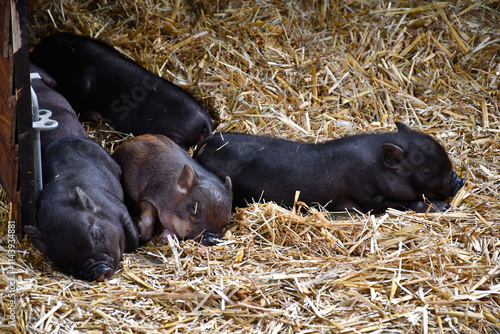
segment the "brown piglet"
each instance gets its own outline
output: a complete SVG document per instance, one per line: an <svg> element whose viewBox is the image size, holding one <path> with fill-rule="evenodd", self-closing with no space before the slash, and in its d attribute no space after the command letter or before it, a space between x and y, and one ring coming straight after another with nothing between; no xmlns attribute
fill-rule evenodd
<svg viewBox="0 0 500 334"><path fill-rule="evenodd" d="M159 220L164 229L160 236L161 241L166 242L168 235L175 235L183 239L201 239L201 243L212 244L223 235L231 215L232 193L231 181L228 176L224 182L193 160L187 153L166 136L146 134L134 138L124 143L113 153L113 157L123 168L122 183L126 193L136 203L139 216L138 228L141 242L146 242L151 239L154 229L155 221Z"/></svg>

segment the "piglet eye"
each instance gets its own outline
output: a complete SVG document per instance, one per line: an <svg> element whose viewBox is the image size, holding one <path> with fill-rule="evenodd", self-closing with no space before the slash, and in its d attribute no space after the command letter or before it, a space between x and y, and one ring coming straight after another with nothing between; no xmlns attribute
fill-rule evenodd
<svg viewBox="0 0 500 334"><path fill-rule="evenodd" d="M432 171L428 170L424 170L420 172L422 176L426 177L427 178L431 178L436 176L436 174Z"/></svg>

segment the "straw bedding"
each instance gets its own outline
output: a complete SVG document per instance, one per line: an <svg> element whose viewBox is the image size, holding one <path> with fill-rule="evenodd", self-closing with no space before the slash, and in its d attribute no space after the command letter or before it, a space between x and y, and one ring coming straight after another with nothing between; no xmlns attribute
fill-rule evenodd
<svg viewBox="0 0 500 334"><path fill-rule="evenodd" d="M165 245L155 239L132 254L125 254L121 268L106 283L87 283L62 274L24 238L18 243L13 272L8 273L7 240L8 200L2 196L1 219L2 310L7 314L6 292L8 274L18 284L14 300L17 329L1 327L19 333L76 332L253 333L500 333L499 193L500 117L498 106L500 78L500 6L498 1L452 1L448 2L410 1L208 1L62 1L54 2L33 1L29 4L31 45L54 31L67 31L103 39L140 64L189 90L209 111L218 130L270 135L308 142L318 142L364 132L395 131L394 121L401 121L436 137L448 151L458 174L468 181L453 200L454 209L442 214L417 214L392 210L378 216L356 212L327 213L320 208L283 208L272 203L253 204L236 210L223 242L209 248L190 241L171 240ZM111 151L126 137L104 127L87 125L91 137Z"/></svg>

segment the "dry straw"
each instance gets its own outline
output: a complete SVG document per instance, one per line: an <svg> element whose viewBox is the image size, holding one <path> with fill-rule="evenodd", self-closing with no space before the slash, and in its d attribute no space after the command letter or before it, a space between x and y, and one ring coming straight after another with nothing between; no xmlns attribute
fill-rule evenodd
<svg viewBox="0 0 500 334"><path fill-rule="evenodd" d="M63 0L56 2L30 1L31 44L55 31L67 31L103 39L140 64L189 90L210 112L219 131L235 131L317 142L363 132L394 131L394 121L402 121L439 139L450 154L458 173L469 181L453 200L453 209L443 214L417 214L392 210L380 215L323 212L320 208L287 210L269 202L238 209L222 243L208 248L191 241L170 240L166 245L155 239L132 254L126 254L118 272L107 283L85 283L62 274L26 240L19 242L15 268L17 333L120 332L173 333L500 333L499 189L500 115L498 108L500 64L500 11L498 1L260 1L75 1ZM111 151L126 137L100 127L89 132ZM6 227L2 231L1 268L7 267ZM8 205L5 197L0 212L3 222Z"/></svg>

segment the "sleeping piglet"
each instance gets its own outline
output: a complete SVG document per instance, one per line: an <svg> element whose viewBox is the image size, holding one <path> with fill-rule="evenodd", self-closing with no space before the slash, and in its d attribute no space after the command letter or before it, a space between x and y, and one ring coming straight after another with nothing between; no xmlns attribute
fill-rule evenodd
<svg viewBox="0 0 500 334"><path fill-rule="evenodd" d="M195 239L200 237L202 242L207 244L214 243L216 238L221 238L230 219L232 194L230 177L223 177L224 183L193 160L189 155L168 138L162 135L142 135L123 143L112 155L123 168L122 184L125 190L132 200L136 203L140 219L138 226L141 242L147 242L151 238L156 220L160 221L164 229L159 238L165 242L169 234L182 238Z"/></svg>
<svg viewBox="0 0 500 334"><path fill-rule="evenodd" d="M46 254L60 270L77 278L92 281L103 281L111 277L120 262L124 250L131 251L137 248L139 240L137 230L123 202L123 192L120 182L120 167L100 145L88 139L73 137L66 137L57 140L48 145L42 154L44 187L38 203L37 226L25 226L24 228L29 238L40 251Z"/></svg>
<svg viewBox="0 0 500 334"><path fill-rule="evenodd" d="M30 62L30 73L38 73L42 79L32 79L31 84L37 96L39 109L46 109L51 111L52 115L51 119L58 121L58 127L49 131L40 131L40 137L42 150L50 143L60 138L71 136L84 138L88 138L87 133L80 122L74 110L65 98L55 90L56 84L55 80L43 70Z"/></svg>
<svg viewBox="0 0 500 334"><path fill-rule="evenodd" d="M147 70L131 60L126 58L106 43L86 37L67 33L56 33L40 41L30 55L30 60L50 74L57 81L57 90L63 94L84 121L105 121L116 130L137 135L148 133L164 134L184 148L193 145L212 132L211 120L206 110L189 94L181 88Z"/></svg>
<svg viewBox="0 0 500 334"><path fill-rule="evenodd" d="M317 202L331 211L350 209L357 209L363 211L383 212L390 207L398 209L409 209L419 212L425 212L430 205L423 197L433 204L435 210L445 211L448 207L443 201L452 196L463 186L464 182L452 169L452 165L444 149L429 135L412 130L402 123L396 123L398 132L388 133L356 135L319 144L293 142L288 140L243 134L229 133L211 136L202 141L194 155L194 159L221 178L230 177L232 181L234 206L243 206L248 202L264 199L288 206L293 206L296 191L300 191L299 200L308 204Z"/></svg>

